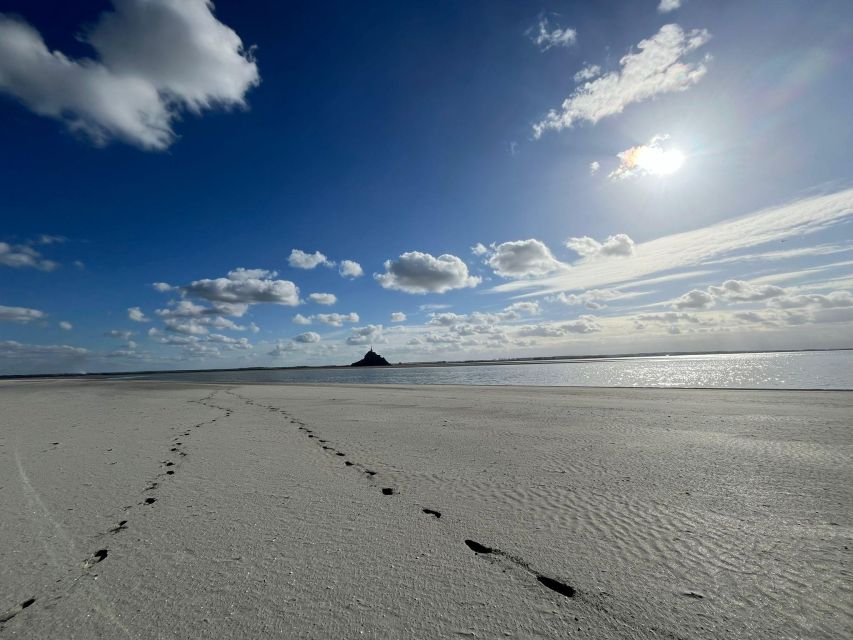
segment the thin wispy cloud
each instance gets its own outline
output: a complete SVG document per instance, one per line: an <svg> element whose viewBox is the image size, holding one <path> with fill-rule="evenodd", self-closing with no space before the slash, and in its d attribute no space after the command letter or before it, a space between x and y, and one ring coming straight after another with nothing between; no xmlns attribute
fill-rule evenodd
<svg viewBox="0 0 853 640"><path fill-rule="evenodd" d="M503 283L492 289L498 292L519 292L525 290L534 290L540 294L601 287L636 280L653 274L699 266L734 252L794 237L802 237L826 229L847 219L853 214L853 188L831 194L804 198L782 206L765 209L758 212L691 231L671 235L635 245L635 255L628 259L611 261L587 259L575 263L569 273L535 280L525 280Z"/></svg>
<svg viewBox="0 0 853 640"><path fill-rule="evenodd" d="M565 28L551 25L547 18L542 18L539 22L536 28L531 29L528 33L533 43L543 51L556 47L568 47L574 45L577 41L577 34L576 30L569 28Z"/></svg>
<svg viewBox="0 0 853 640"><path fill-rule="evenodd" d="M696 29L686 32L677 24L666 24L655 35L638 43L636 51L621 57L619 70L607 73L577 88L563 103L559 110L553 110L533 126L534 137L539 138L548 130L560 130L571 127L577 122L586 121L594 124L603 118L620 113L630 104L642 102L663 94L683 91L698 83L707 72L707 61L691 62L684 60L688 55L706 44L710 39L709 31Z"/></svg>

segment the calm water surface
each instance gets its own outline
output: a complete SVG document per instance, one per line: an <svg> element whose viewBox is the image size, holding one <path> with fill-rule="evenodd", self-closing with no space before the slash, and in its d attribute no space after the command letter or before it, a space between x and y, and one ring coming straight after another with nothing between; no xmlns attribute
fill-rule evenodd
<svg viewBox="0 0 853 640"><path fill-rule="evenodd" d="M526 385L559 386L740 388L797 389L853 389L853 351L706 355L601 359L523 364L463 366L440 366L366 369L356 368L170 373L128 376L122 378L207 382L406 384Z"/></svg>

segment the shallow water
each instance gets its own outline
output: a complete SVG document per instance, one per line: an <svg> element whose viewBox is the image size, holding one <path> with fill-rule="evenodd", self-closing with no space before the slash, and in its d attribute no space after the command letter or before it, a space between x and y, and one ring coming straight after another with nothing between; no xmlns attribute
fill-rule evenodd
<svg viewBox="0 0 853 640"><path fill-rule="evenodd" d="M853 389L853 351L824 351L826 352L756 353L597 359L491 365L376 368L293 369L149 374L122 378L213 382L400 384L445 384L634 387L751 388L782 389Z"/></svg>

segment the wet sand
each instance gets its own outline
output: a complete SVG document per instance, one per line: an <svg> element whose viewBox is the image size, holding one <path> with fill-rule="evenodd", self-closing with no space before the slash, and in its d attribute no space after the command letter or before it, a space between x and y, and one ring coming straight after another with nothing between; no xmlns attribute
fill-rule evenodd
<svg viewBox="0 0 853 640"><path fill-rule="evenodd" d="M227 385L72 380L0 382L0 637L32 638L435 637L509 638L840 638L853 628L850 552L853 537L853 392L641 390L447 386Z"/></svg>

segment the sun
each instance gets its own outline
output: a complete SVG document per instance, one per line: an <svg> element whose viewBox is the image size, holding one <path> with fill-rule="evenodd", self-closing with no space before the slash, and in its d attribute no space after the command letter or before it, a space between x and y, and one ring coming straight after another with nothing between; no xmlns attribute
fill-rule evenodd
<svg viewBox="0 0 853 640"><path fill-rule="evenodd" d="M638 147L634 162L635 166L650 174L662 176L671 174L679 170L684 163L685 157L683 153L676 149L672 149L664 150L658 147L652 146Z"/></svg>

